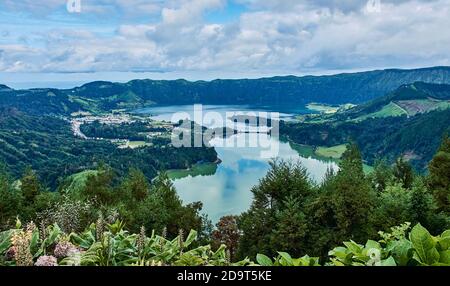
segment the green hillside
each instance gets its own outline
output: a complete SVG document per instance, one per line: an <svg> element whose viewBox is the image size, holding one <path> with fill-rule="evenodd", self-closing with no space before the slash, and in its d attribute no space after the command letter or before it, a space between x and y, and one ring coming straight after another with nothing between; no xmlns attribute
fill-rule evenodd
<svg viewBox="0 0 450 286"><path fill-rule="evenodd" d="M360 146L364 158L368 164L372 164L378 159L384 158L393 163L399 156L404 156L419 170L423 170L438 147L443 134L450 131L450 85L435 85L420 83L403 86L386 96L349 110L331 115L324 115L318 118L314 117L310 122L306 121L301 123L282 123L280 128L281 134L298 144L313 146L333 147L350 142L356 142Z"/></svg>
<svg viewBox="0 0 450 286"><path fill-rule="evenodd" d="M95 169L100 162L107 162L118 174L125 174L131 165L140 168L148 178L154 178L159 171L171 169L182 169L190 167L200 161L213 162L217 161L217 154L213 148L175 148L171 147L165 148L160 147L156 148L120 149L114 144L103 140L84 140L74 137L69 123L64 120L50 116L34 116L12 109L0 109L0 163L4 163L9 166L13 177L18 178L28 166L32 166L38 173L45 185L55 187L58 183L58 177L67 176L89 169Z"/></svg>

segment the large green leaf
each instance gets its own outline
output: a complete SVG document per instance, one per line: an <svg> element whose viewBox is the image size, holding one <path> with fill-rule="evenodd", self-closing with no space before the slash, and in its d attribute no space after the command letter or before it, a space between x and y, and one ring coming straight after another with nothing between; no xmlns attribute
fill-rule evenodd
<svg viewBox="0 0 450 286"><path fill-rule="evenodd" d="M8 230L10 231L5 231L0 233L0 255L3 255L11 246L11 242L12 230Z"/></svg>
<svg viewBox="0 0 450 286"><path fill-rule="evenodd" d="M362 253L362 252L364 248L363 246L358 244L353 241L349 241L351 242L344 242L344 244L348 249L349 250L354 254L358 254Z"/></svg>
<svg viewBox="0 0 450 286"><path fill-rule="evenodd" d="M397 265L394 258L392 257L387 258L389 259L384 260L381 262L381 266L389 267L396 266L397 266Z"/></svg>
<svg viewBox="0 0 450 286"><path fill-rule="evenodd" d="M432 265L438 262L440 258L439 252L436 248L436 243L431 235L425 228L418 224L412 230L410 234L410 239L413 245L415 252L414 258L419 262L425 265Z"/></svg>
<svg viewBox="0 0 450 286"><path fill-rule="evenodd" d="M281 257L280 261L279 259L281 265L284 266L292 266L294 265L292 257L287 253L285 252L278 252Z"/></svg>
<svg viewBox="0 0 450 286"><path fill-rule="evenodd" d="M30 251L34 256L36 259L39 255L43 254L39 251L39 233L38 231L34 231L31 238L30 245Z"/></svg>
<svg viewBox="0 0 450 286"><path fill-rule="evenodd" d="M185 242L184 243L184 247L189 247L197 238L197 231L193 230L191 230Z"/></svg>
<svg viewBox="0 0 450 286"><path fill-rule="evenodd" d="M450 250L444 250L446 251L441 251L440 254L440 258L439 262L448 266L450 266Z"/></svg>
<svg viewBox="0 0 450 286"><path fill-rule="evenodd" d="M413 256L413 245L410 241L406 239L402 239L393 243L392 250L392 255L396 262L399 266L407 266L409 262Z"/></svg>
<svg viewBox="0 0 450 286"><path fill-rule="evenodd" d="M268 257L265 255L261 254L257 254L256 259L259 265L264 266L273 266L272 260Z"/></svg>
<svg viewBox="0 0 450 286"><path fill-rule="evenodd" d="M441 251L449 250L450 248L450 231L445 231L438 239L438 245Z"/></svg>

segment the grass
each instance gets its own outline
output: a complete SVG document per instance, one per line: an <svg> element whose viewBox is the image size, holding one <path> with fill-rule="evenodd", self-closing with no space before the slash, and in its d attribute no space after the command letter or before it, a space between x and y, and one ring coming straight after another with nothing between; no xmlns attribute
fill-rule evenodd
<svg viewBox="0 0 450 286"><path fill-rule="evenodd" d="M332 147L319 147L314 151L314 147L307 145L303 145L295 143L289 141L291 148L298 152L301 157L311 158L323 161L330 161L339 164L342 156L346 149L346 144L336 146ZM364 173L368 174L372 172L374 168L371 165L363 164Z"/></svg>
<svg viewBox="0 0 450 286"><path fill-rule="evenodd" d="M175 180L180 179L191 176L191 177L202 176L210 176L214 175L217 169L217 164L213 163L201 163L195 165L191 168L189 169L185 169L169 170L167 173L170 179Z"/></svg>
<svg viewBox="0 0 450 286"><path fill-rule="evenodd" d="M331 147L318 147L315 152L318 156L328 158L336 159L340 159L345 151L346 151L347 147L345 144L340 145Z"/></svg>
<svg viewBox="0 0 450 286"><path fill-rule="evenodd" d="M353 120L353 121L360 122L370 118L378 118L395 117L404 115L408 115L408 113L402 108L396 104L392 102L389 103L389 104L385 106L380 110L376 112L361 116Z"/></svg>

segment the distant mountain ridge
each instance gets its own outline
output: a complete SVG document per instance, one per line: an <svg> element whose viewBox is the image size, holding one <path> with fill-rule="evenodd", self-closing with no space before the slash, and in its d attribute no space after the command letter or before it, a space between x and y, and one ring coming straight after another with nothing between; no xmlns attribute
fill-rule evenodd
<svg viewBox="0 0 450 286"><path fill-rule="evenodd" d="M0 91L9 90L11 90L11 88L5 85L0 84Z"/></svg>
<svg viewBox="0 0 450 286"><path fill-rule="evenodd" d="M96 111L106 111L114 109L131 108L153 105L196 104L219 104L275 106L286 105L293 106L313 102L332 104L354 103L358 104L366 102L385 95L403 85L418 82L445 84L450 84L450 67L434 67L429 68L406 70L393 69L322 76L310 76L298 77L292 76L252 79L200 81L193 82L182 80L133 80L127 83L117 83L102 81L92 82L76 88L64 90L52 89L17 90L5 92L0 89L0 106L12 106L36 113L56 113L65 114L79 110Z"/></svg>

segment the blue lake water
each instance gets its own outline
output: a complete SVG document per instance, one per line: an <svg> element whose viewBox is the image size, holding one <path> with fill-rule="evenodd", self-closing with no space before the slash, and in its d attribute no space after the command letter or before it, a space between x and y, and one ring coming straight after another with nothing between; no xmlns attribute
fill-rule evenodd
<svg viewBox="0 0 450 286"><path fill-rule="evenodd" d="M282 142L277 138L264 134L238 134L227 139L214 139L209 143L215 147L219 157L222 161L214 175L188 176L184 178L174 180L174 184L184 203L202 201L204 205L203 211L215 222L224 215L237 215L247 210L251 206L252 197L251 188L258 184L259 180L265 176L270 167L269 162L274 157L287 160L297 160L301 162L315 182L320 182L329 167L337 169L335 163L322 161L312 158L304 158L294 150L289 143ZM179 120L174 118L174 113L181 112L189 115L192 121L193 117L194 106L189 105L185 106L170 106L149 108L138 110L139 113L147 114L156 120L175 121ZM210 106L202 106L203 113L211 111L224 115L228 112L236 111L247 112L269 111L265 108L246 106ZM296 110L268 110L280 112L280 118L284 120L291 120L295 114L306 113L306 109L301 107ZM264 146L277 146L274 150L264 147L256 147L252 143L265 141ZM229 147L240 140L248 143L242 147ZM202 122L195 121L201 125ZM266 153L263 157L262 152Z"/></svg>

